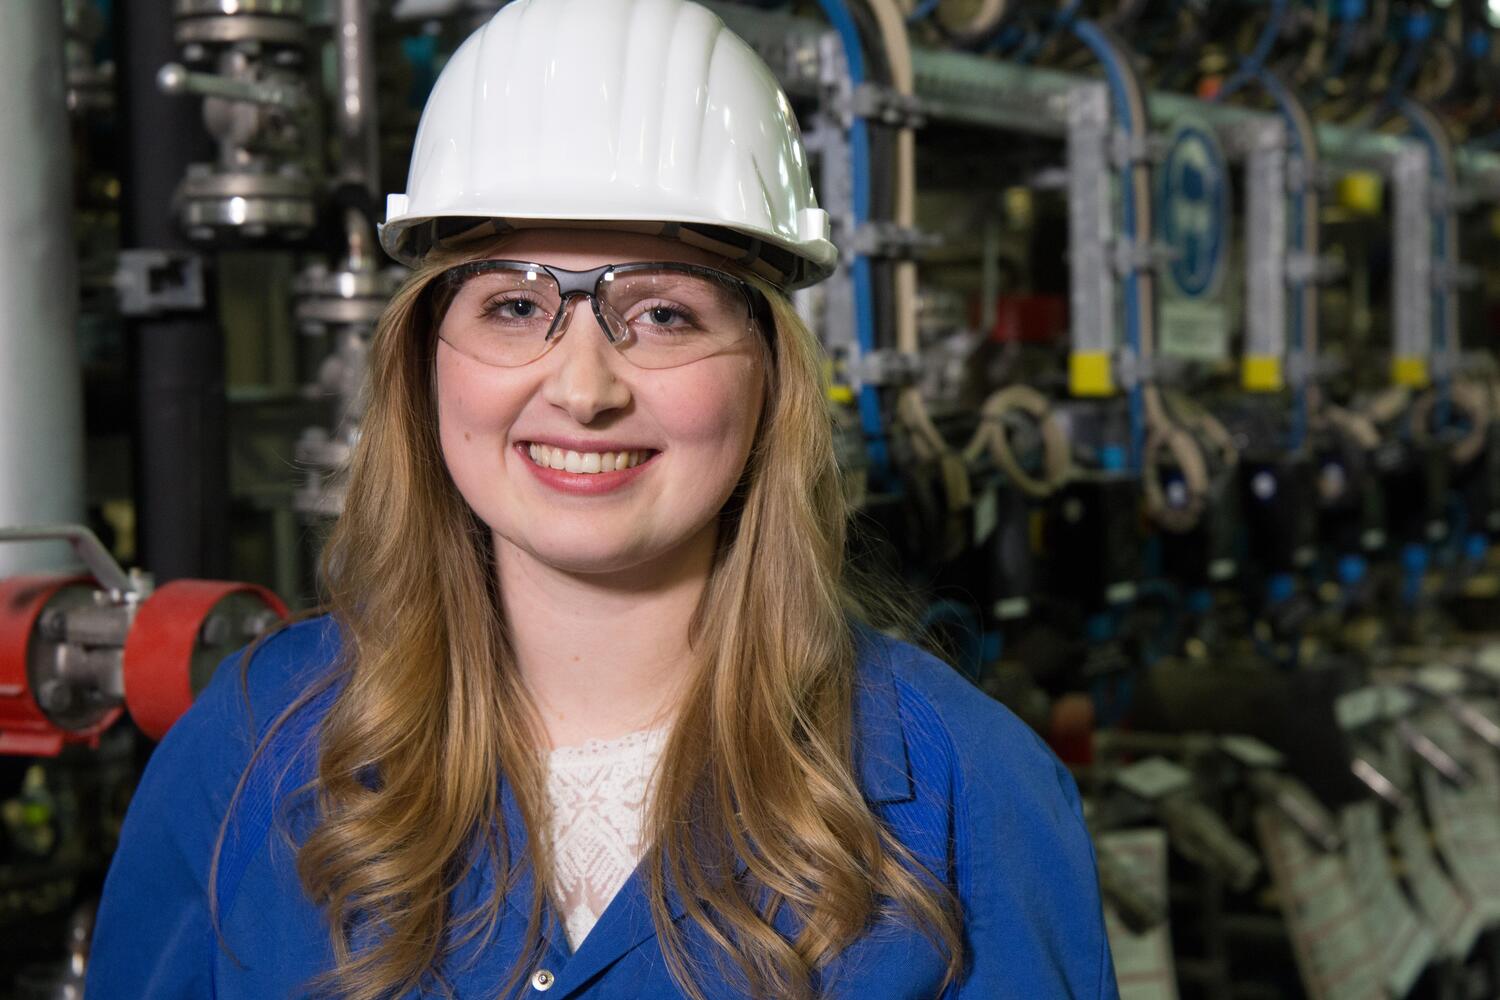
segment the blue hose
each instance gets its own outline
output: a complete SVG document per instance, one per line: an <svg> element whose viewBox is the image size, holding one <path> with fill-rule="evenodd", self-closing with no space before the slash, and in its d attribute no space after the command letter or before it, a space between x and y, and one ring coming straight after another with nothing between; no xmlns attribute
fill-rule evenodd
<svg viewBox="0 0 1500 1000"><path fill-rule="evenodd" d="M887 482L890 476L890 464L879 394L876 386L867 383L860 386L859 411L876 484ZM868 129L863 119L855 118L849 129L854 221L856 229L864 226L870 218L870 149ZM851 267L854 295L856 337L862 357L875 352L876 342L872 279L869 258L855 254ZM840 38L851 83L855 87L865 82L866 73L863 50L856 25L842 0L819 0L819 5Z"/></svg>
<svg viewBox="0 0 1500 1000"><path fill-rule="evenodd" d="M1028 62L1058 35L1070 29L1079 16L1084 0L1069 0L1067 5L1048 18L1046 28L1042 31L1031 34L1026 43L1014 58L1020 62Z"/></svg>
<svg viewBox="0 0 1500 1000"><path fill-rule="evenodd" d="M1233 93L1246 83L1258 78L1265 67L1287 13L1288 0L1271 0L1271 8L1267 22L1250 55L1243 60L1220 89L1220 97Z"/></svg>
<svg viewBox="0 0 1500 1000"><path fill-rule="evenodd" d="M913 24L924 20L932 14L940 4L941 0L922 0L911 12L907 17L908 24Z"/></svg>

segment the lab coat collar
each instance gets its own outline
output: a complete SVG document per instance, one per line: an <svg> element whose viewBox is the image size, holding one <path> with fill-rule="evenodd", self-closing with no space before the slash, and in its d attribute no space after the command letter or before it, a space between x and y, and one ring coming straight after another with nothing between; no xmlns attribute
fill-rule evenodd
<svg viewBox="0 0 1500 1000"><path fill-rule="evenodd" d="M886 805L912 800L915 791L900 711L899 695L888 659L889 640L864 625L854 625L857 655L853 719L853 747L858 779L867 801L872 805ZM568 946L559 921L549 904L546 924L550 959L558 964L552 995L559 1000L580 994L593 979L633 949L656 936L643 870L637 867L575 953L568 958ZM507 793L502 799L514 844L524 851L525 835L513 797ZM665 897L671 921L681 920L686 910L679 893L669 885ZM746 864L736 858L736 875L744 874Z"/></svg>

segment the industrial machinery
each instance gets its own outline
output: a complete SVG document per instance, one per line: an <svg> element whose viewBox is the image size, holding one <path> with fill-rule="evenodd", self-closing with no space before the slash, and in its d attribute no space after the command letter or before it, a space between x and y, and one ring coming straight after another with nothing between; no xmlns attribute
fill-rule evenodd
<svg viewBox="0 0 1500 1000"><path fill-rule="evenodd" d="M858 509L850 558L893 575L912 600L916 634L1047 738L1078 778L1097 845L1115 963L1125 998L1500 996L1500 643L1500 308L1500 6L1475 0L1184 0L715 0L708 5L765 59L792 101L842 256L835 276L793 298L823 344L839 465ZM0 113L26 123L27 170L0 173L0 232L14 259L0 275L0 407L9 406L0 457L0 766L0 925L27 927L16 995L63 997L86 960L90 905L131 780L148 750L222 661L290 612L315 605L317 540L344 502L340 474L359 435L368 342L403 277L374 238L438 65L502 0L180 0L158 4L39 0L0 42Z"/></svg>

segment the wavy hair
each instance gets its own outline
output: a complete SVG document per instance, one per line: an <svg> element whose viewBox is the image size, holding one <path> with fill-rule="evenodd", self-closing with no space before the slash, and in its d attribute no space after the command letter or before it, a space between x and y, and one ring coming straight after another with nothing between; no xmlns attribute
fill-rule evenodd
<svg viewBox="0 0 1500 1000"><path fill-rule="evenodd" d="M477 934L494 932L503 899L528 869L534 877L525 940L501 995L509 995L542 952L543 895L550 884L543 738L508 641L499 598L490 531L469 508L446 471L437 432L433 357L442 303L428 292L437 276L459 261L484 253L435 253L390 302L371 343L367 407L348 473L347 501L322 554L326 604L345 637L336 672L340 685L320 725L315 778L301 788L315 804L315 822L296 854L300 883L329 920L335 962L311 988L347 1000L380 1000L419 985L451 989L443 971L449 958ZM948 981L958 977L963 962L957 897L887 830L861 795L851 757L856 618L886 624L901 606L897 595L844 563L849 507L836 463L818 343L781 292L744 274L771 303L765 348L766 403L746 467L720 517L715 559L687 636L698 663L658 765L641 860L656 930L671 974L688 997L706 1000L694 972L705 956L691 955L666 906L670 889L715 948L714 962L759 997L812 998L814 973L880 918L906 920L946 955ZM454 893L480 847L493 867L496 893L467 913L455 914ZM514 794L528 834L524 852L507 842L499 800L502 775ZM318 694L309 689L275 719L252 758L251 768L279 729ZM777 913L790 911L801 931L790 941L772 925ZM213 855L216 872L228 817Z"/></svg>

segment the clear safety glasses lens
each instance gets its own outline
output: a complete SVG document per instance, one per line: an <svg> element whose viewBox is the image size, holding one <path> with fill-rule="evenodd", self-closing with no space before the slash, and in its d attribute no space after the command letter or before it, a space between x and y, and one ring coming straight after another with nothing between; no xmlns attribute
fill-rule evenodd
<svg viewBox="0 0 1500 1000"><path fill-rule="evenodd" d="M603 323L609 338L631 363L646 369L671 368L699 360L733 347L753 329L746 287L734 276L691 266L631 264L605 271L594 285L595 316ZM532 362L545 353L563 330L570 301L574 308L588 308L581 294L565 297L549 271L517 262L487 261L483 267L464 266L453 271L457 285L443 320L442 337L458 350L486 364L514 368Z"/></svg>

